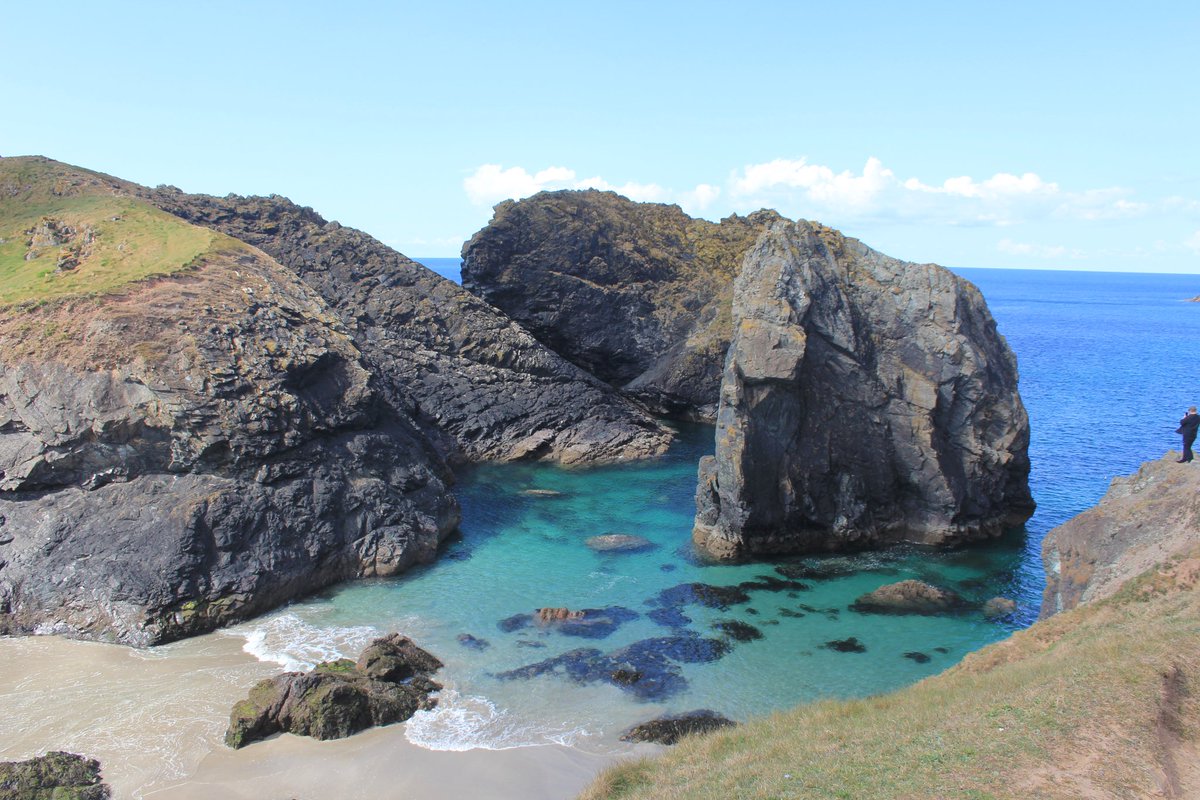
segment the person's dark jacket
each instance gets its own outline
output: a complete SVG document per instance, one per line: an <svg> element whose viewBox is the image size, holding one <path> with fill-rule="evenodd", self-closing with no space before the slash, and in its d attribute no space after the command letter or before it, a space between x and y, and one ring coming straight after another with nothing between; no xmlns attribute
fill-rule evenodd
<svg viewBox="0 0 1200 800"><path fill-rule="evenodd" d="M1177 432L1182 434L1185 438L1194 440L1197 435L1197 429L1200 428L1200 414L1187 414L1180 422Z"/></svg>

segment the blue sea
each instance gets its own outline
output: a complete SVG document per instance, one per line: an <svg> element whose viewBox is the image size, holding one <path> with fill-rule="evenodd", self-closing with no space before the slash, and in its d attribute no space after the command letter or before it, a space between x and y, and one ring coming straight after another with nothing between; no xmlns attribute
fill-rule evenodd
<svg viewBox="0 0 1200 800"><path fill-rule="evenodd" d="M1187 406L1200 403L1192 353L1200 342L1200 305L1184 301L1200 292L1200 276L963 269L958 272L979 286L1020 364L1021 391L1031 419L1032 490L1039 508L1025 528L982 546L946 551L901 547L879 553L712 566L695 558L690 545L696 461L713 450L713 430L704 426L683 426L669 455L642 464L583 469L524 464L479 466L463 474L456 490L464 509L460 535L446 545L437 563L392 579L355 582L233 629L256 656L295 668L340 654L387 630L404 631L447 662L439 677L447 686L438 707L407 722L407 738L430 749L504 748L557 742L609 751L627 726L664 713L709 708L739 720L824 697L855 697L892 690L941 671L975 650L1035 621L1044 584L1039 545L1048 530L1095 503L1115 477L1179 445L1174 429ZM884 617L854 612L849 606L861 593L911 576L953 589L976 603L1000 595L1016 600L1018 612L991 621L978 612L942 617ZM637 552L596 552L587 539L612 532L644 538ZM530 617L543 606L590 610L583 619L545 625ZM430 268L458 281L458 259L428 259Z"/></svg>

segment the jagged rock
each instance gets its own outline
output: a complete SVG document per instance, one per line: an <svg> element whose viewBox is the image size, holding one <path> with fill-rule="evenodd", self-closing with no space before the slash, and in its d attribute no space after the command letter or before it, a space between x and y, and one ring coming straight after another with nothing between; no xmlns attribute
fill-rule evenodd
<svg viewBox="0 0 1200 800"><path fill-rule="evenodd" d="M683 736L702 735L724 728L735 726L735 722L714 711L708 710L697 710L677 715L667 715L634 726L620 736L622 741L656 743L666 745L675 745Z"/></svg>
<svg viewBox="0 0 1200 800"><path fill-rule="evenodd" d="M743 255L768 224L781 218L773 211L759 211L747 217L730 216L718 224L689 217L676 206L633 202L612 192L588 191L544 192L520 201L506 201L496 206L492 221L463 246L463 285L525 326L542 342L576 364L665 414L711 420L715 413L722 366L731 333L729 312L732 284Z"/></svg>
<svg viewBox="0 0 1200 800"><path fill-rule="evenodd" d="M1144 463L1134 475L1114 478L1100 503L1051 530L1043 540L1042 554L1047 580L1040 615L1042 619L1064 610L1113 595L1125 581L1190 550L1200 543L1200 472L1194 465L1175 463L1180 454L1170 451L1160 460Z"/></svg>
<svg viewBox="0 0 1200 800"><path fill-rule="evenodd" d="M747 254L734 293L734 335L725 365L714 455L701 460L694 539L701 548L718 557L856 548L902 540L938 544L994 535L1025 520L1034 509L1028 486L1028 420L1018 394L1016 360L998 332L977 288L940 267L905 263L882 255L830 229L804 221L775 224Z"/></svg>
<svg viewBox="0 0 1200 800"><path fill-rule="evenodd" d="M7 800L108 800L111 796L111 789L102 782L99 761L78 755L60 751L55 751L21 762L0 762L0 798Z"/></svg>
<svg viewBox="0 0 1200 800"><path fill-rule="evenodd" d="M640 552L655 548L654 543L643 537L634 535L613 533L594 536L587 538L585 543L590 549L600 552Z"/></svg>
<svg viewBox="0 0 1200 800"><path fill-rule="evenodd" d="M655 456L665 450L673 436L669 430L600 381L540 344L527 331L467 291L362 232L323 219L314 211L278 196L255 197L188 195L166 186L147 194L152 203L195 224L215 229L262 249L294 272L325 299L344 322L388 401L409 411L448 459L491 460L547 459L566 463L607 462Z"/></svg>
<svg viewBox="0 0 1200 800"><path fill-rule="evenodd" d="M557 607L553 608L540 608L536 610L535 615L536 620L540 623L544 623L567 620L576 620L584 618L584 612L581 610L573 611L564 607Z"/></svg>
<svg viewBox="0 0 1200 800"><path fill-rule="evenodd" d="M386 400L345 327L321 297L268 257L224 236L185 272L130 284L113 294L55 301L0 314L0 516L7 542L0 557L0 629L16 633L43 632L146 645L211 630L349 577L390 574L434 557L438 542L458 526L458 507L446 487L450 472L409 416ZM52 186L129 195L131 186L49 161L0 158L0 185L24 169L43 170ZM152 209L166 237L191 226ZM37 192L37 180L17 187L17 191Z"/></svg>
<svg viewBox="0 0 1200 800"><path fill-rule="evenodd" d="M407 638L395 633L376 640L364 650L356 663L347 659L319 664L310 673L290 672L262 681L252 688L248 698L234 705L225 739L226 746L237 749L281 731L321 739L343 738L370 727L405 721L417 711L434 708L437 700L430 695L443 688L428 677L443 665L438 659L415 645Z"/></svg>
<svg viewBox="0 0 1200 800"><path fill-rule="evenodd" d="M913 614L924 614L929 615L964 610L968 605L964 599L955 592L917 580L906 580L895 583L888 584L861 596L851 606L852 610L867 613Z"/></svg>
<svg viewBox="0 0 1200 800"><path fill-rule="evenodd" d="M1017 608L1016 602L1010 598L1000 597L994 597L985 602L982 607L982 611L985 616L991 619L999 618L1010 615L1016 612Z"/></svg>

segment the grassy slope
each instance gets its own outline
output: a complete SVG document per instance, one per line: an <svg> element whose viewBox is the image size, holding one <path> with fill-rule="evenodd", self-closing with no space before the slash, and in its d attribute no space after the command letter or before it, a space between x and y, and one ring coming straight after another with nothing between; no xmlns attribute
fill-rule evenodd
<svg viewBox="0 0 1200 800"><path fill-rule="evenodd" d="M816 703L708 737L687 740L656 760L635 761L606 772L582 797L587 798L721 798L1124 798L1200 796L1200 704L1187 687L1200 687L1200 562L1196 554L1131 582L1114 598L1055 616L973 655L951 670L895 693L857 701Z"/></svg>
<svg viewBox="0 0 1200 800"><path fill-rule="evenodd" d="M0 307L48 301L73 296L106 294L131 282L184 269L217 247L223 250L237 249L233 241L214 232L188 224L141 201L117 194L124 186L119 181L51 161L39 159L0 158L0 271ZM24 232L36 226L45 217L50 217L79 231L67 246L38 249L33 260L27 260L29 236ZM75 269L56 271L60 252L71 246L81 247L86 256ZM95 236L90 246L84 246L82 232L90 227Z"/></svg>

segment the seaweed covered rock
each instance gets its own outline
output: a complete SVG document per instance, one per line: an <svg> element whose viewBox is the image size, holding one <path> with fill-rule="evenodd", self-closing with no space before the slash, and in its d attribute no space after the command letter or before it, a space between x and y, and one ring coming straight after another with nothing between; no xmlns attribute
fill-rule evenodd
<svg viewBox="0 0 1200 800"><path fill-rule="evenodd" d="M851 606L852 610L867 613L892 614L914 614L931 615L959 611L968 607L968 603L955 592L922 581L910 579L882 586L875 590L859 597Z"/></svg>
<svg viewBox="0 0 1200 800"><path fill-rule="evenodd" d="M733 337L724 368L714 456L700 461L694 539L701 548L718 557L860 548L900 541L943 544L996 535L1028 518L1034 507L1028 485L1028 420L1017 390L1017 365L976 287L940 267L899 262L817 223L775 223L746 255L733 295Z"/></svg>
<svg viewBox="0 0 1200 800"><path fill-rule="evenodd" d="M443 687L430 679L431 674L443 666L439 660L399 634L391 634L371 642L356 662L347 659L319 664L310 673L290 672L262 681L252 688L247 699L238 702L233 708L225 740L227 747L238 748L278 733L284 732L321 739L343 738L370 727L405 721L417 711L432 709L437 701L431 695Z"/></svg>
<svg viewBox="0 0 1200 800"><path fill-rule="evenodd" d="M674 746L683 736L703 735L719 729L736 726L735 722L714 711L703 709L675 715L666 715L634 726L621 735L620 740L634 742L648 742Z"/></svg>
<svg viewBox="0 0 1200 800"><path fill-rule="evenodd" d="M58 751L54 751L38 757L19 762L0 762L0 798L7 800L108 800L111 796L110 788L102 782L99 761L79 755Z"/></svg>
<svg viewBox="0 0 1200 800"><path fill-rule="evenodd" d="M730 311L732 285L743 256L768 224L781 218L773 211L760 211L745 217L734 215L716 223L689 217L678 206L634 202L609 191L546 191L529 198L497 204L492 221L463 246L463 285L522 324L551 349L663 414L709 419L715 415L721 371L731 334Z"/></svg>

